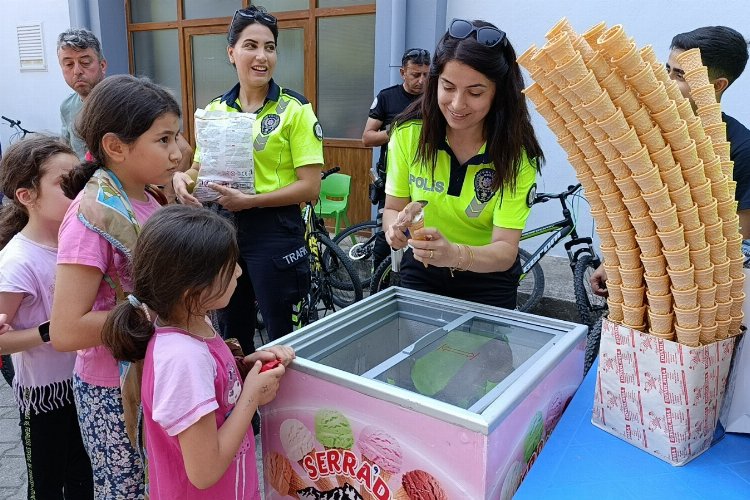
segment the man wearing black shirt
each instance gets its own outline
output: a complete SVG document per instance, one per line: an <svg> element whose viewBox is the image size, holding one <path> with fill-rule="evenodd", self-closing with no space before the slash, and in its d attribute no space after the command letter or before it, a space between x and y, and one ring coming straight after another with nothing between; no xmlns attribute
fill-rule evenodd
<svg viewBox="0 0 750 500"><path fill-rule="evenodd" d="M380 146L380 154L377 166L377 178L371 187L370 196L373 204L378 204L379 213L382 212L385 196L384 188L385 184L387 145L389 138L389 129L395 117L422 94L429 69L430 59L430 52L424 49L414 48L406 51L402 57L402 64L399 72L404 82L384 89L377 94L371 106L362 138L363 144L367 147L375 147ZM376 238L374 249L374 270L390 252L384 237L384 233L380 232Z"/></svg>

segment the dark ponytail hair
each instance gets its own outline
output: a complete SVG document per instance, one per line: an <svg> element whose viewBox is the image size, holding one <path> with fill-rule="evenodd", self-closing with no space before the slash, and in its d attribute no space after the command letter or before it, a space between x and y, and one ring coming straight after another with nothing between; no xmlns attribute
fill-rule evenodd
<svg viewBox="0 0 750 500"><path fill-rule="evenodd" d="M132 144L151 127L156 119L168 113L181 117L179 105L169 90L152 82L146 78L139 78L129 75L117 75L106 78L96 85L87 98L76 120L75 126L78 136L83 139L92 157L92 161L84 161L79 168L74 169L62 182L63 192L71 199L75 198L98 168L106 165L106 156L102 148L102 138L109 133L115 134L124 144Z"/></svg>
<svg viewBox="0 0 750 500"><path fill-rule="evenodd" d="M29 221L28 209L15 197L16 190L24 188L39 191L40 181L45 172L45 163L52 157L58 154L67 154L75 156L74 151L68 146L55 137L36 134L11 145L4 155L0 164L0 190L8 200L0 209L0 249L4 248L13 236L22 230Z"/></svg>
<svg viewBox="0 0 750 500"><path fill-rule="evenodd" d="M484 137L487 143L486 151L493 163L496 173L491 187L495 191L506 186L514 190L524 151L531 162L536 161L537 172L545 158L534 132L523 92L524 83L514 49L507 39L492 47L479 43L475 33L463 39L453 38L447 31L437 45L422 97L414 102L395 120L400 123L420 118L423 122L417 154L419 158L431 164L434 173L439 147L446 137L446 121L438 105L439 78L448 62L457 61L470 67L484 75L496 85L493 103L484 121ZM476 27L496 27L490 23L477 20L472 23Z"/></svg>
<svg viewBox="0 0 750 500"><path fill-rule="evenodd" d="M189 315L197 313L202 304L221 295L233 278L235 267L239 253L236 238L236 230L230 222L212 211L177 205L172 205L159 209L145 224L134 248L132 269L133 287L132 295L166 323L181 321L186 309ZM144 359L148 343L154 333L154 325L147 317L142 307L138 307L128 300L117 305L109 314L102 333L103 342L112 352L116 359L134 362ZM222 286L212 290L218 276Z"/></svg>

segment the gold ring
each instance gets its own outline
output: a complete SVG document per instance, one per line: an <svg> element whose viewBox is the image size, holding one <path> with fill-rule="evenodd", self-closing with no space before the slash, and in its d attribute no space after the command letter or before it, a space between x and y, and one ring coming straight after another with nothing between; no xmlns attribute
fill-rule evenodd
<svg viewBox="0 0 750 500"><path fill-rule="evenodd" d="M434 251L434 249L432 249L431 248L430 253L428 258L431 260L433 259Z"/></svg>

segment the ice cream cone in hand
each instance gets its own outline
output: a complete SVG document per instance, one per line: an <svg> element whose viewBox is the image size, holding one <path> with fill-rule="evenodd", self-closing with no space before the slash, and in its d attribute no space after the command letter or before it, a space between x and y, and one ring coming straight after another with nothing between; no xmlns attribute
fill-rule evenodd
<svg viewBox="0 0 750 500"><path fill-rule="evenodd" d="M277 492L283 496L290 496L294 498L299 498L297 492L309 486L297 475L288 459L278 452L271 452L265 457L264 464L264 470L270 484Z"/></svg>
<svg viewBox="0 0 750 500"><path fill-rule="evenodd" d="M300 421L296 419L287 419L281 424L280 431L280 439L285 452L289 460L297 462L304 470L304 461L305 457L310 456L314 459L315 449L315 440L312 434L306 426ZM333 482L328 477L322 477L313 482L319 491L328 491L334 488Z"/></svg>
<svg viewBox="0 0 750 500"><path fill-rule="evenodd" d="M398 214L394 224L403 231L409 230L410 236L412 239L419 240L423 240L419 233L419 232L424 226L424 208L428 202L421 200L419 201L413 201L407 204L405 208ZM425 269L428 267L428 263L424 262Z"/></svg>
<svg viewBox="0 0 750 500"><path fill-rule="evenodd" d="M413 470L402 475L402 486L394 495L394 500L448 500L448 497L438 480L428 473L422 470Z"/></svg>

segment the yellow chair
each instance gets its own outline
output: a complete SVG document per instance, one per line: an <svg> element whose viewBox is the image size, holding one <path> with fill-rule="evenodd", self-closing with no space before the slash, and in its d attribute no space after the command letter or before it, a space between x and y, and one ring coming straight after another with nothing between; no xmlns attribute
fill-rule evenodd
<svg viewBox="0 0 750 500"><path fill-rule="evenodd" d="M335 217L335 234L339 234L342 218L348 227L350 224L347 214L348 204L351 182L351 176L339 173L333 173L321 181L320 201L317 206L318 216L325 217Z"/></svg>

